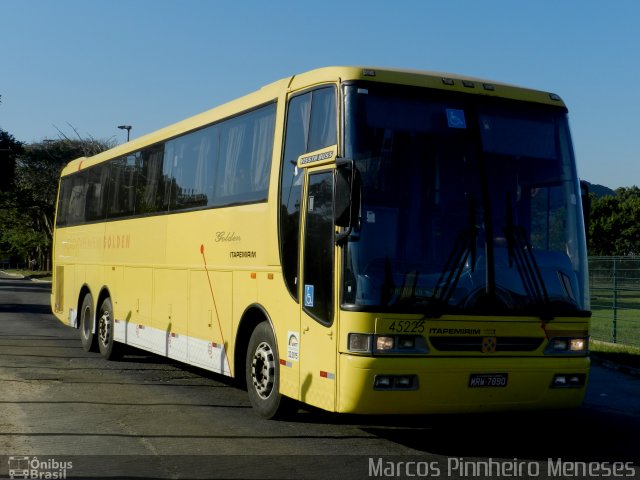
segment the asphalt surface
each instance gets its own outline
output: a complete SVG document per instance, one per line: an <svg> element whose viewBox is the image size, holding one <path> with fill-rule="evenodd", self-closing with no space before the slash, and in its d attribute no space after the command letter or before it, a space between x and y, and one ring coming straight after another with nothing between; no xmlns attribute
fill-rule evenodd
<svg viewBox="0 0 640 480"><path fill-rule="evenodd" d="M232 380L133 349L121 361L107 362L81 348L78 332L57 322L48 307L50 285L0 276L0 478L77 478L409 478L603 478L617 474L625 478L640 477L640 378L594 366L584 406L574 411L514 414L402 417L358 417L303 410L285 421L267 421L255 415L244 391L235 387Z"/></svg>

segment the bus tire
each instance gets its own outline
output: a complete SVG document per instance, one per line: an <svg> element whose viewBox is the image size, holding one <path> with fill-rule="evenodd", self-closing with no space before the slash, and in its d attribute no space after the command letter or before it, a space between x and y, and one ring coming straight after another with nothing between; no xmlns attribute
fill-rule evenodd
<svg viewBox="0 0 640 480"><path fill-rule="evenodd" d="M116 360L122 356L122 345L114 341L114 324L113 309L111 301L109 297L106 297L103 301L98 312L97 321L98 322L96 331L99 349L102 357L108 360Z"/></svg>
<svg viewBox="0 0 640 480"><path fill-rule="evenodd" d="M281 418L291 412L291 400L281 395L279 391L279 361L275 339L268 322L264 321L256 326L249 340L246 362L246 383L250 401L254 409L263 417L268 419Z"/></svg>
<svg viewBox="0 0 640 480"><path fill-rule="evenodd" d="M79 321L80 336L83 349L87 352L94 352L98 351L97 339L94 333L94 326L95 316L93 299L91 294L89 292L84 296L80 312L80 323Z"/></svg>

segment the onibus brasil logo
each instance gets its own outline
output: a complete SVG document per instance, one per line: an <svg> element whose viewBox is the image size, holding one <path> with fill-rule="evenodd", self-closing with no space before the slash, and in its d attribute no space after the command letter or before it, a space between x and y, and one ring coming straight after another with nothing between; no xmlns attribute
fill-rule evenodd
<svg viewBox="0 0 640 480"><path fill-rule="evenodd" d="M73 469L73 462L69 461L60 461L55 459L49 458L42 460L37 457L21 456L8 456L9 477L12 479L66 479L68 470Z"/></svg>

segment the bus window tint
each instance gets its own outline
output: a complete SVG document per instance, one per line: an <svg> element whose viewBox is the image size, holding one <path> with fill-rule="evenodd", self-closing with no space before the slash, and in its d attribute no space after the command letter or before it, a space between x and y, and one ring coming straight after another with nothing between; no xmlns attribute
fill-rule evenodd
<svg viewBox="0 0 640 480"><path fill-rule="evenodd" d="M335 89L331 87L317 90L313 92L312 106L307 148L307 152L314 151L337 143L336 118L336 98Z"/></svg>
<svg viewBox="0 0 640 480"><path fill-rule="evenodd" d="M170 186L169 210L177 210L210 205L213 197L213 169L217 145L215 131L217 127L213 126L167 142L165 149L165 167Z"/></svg>
<svg viewBox="0 0 640 480"><path fill-rule="evenodd" d="M333 172L327 171L310 175L308 190L304 256L304 273L303 277L305 292L304 310L319 322L329 326L333 321L333 251L334 243L333 208Z"/></svg>
<svg viewBox="0 0 640 480"><path fill-rule="evenodd" d="M70 189L71 181L70 177L65 177L60 180L56 220L56 227L65 226L67 223L67 219L69 210L68 207L70 195Z"/></svg>
<svg viewBox="0 0 640 480"><path fill-rule="evenodd" d="M67 220L67 224L73 225L85 222L85 206L87 186L87 177L84 172L70 178L68 207Z"/></svg>
<svg viewBox="0 0 640 480"><path fill-rule="evenodd" d="M109 171L109 164L103 164L90 168L85 172L87 176L87 188L85 214L85 221L96 221L105 219L105 211L107 196L107 190Z"/></svg>
<svg viewBox="0 0 640 480"><path fill-rule="evenodd" d="M336 88L332 86L314 90L295 96L290 100L287 113L286 134L280 186L280 220L281 260L286 284L291 295L296 299L298 298L297 287L298 266L299 230L302 181L302 171L297 168L297 160L300 155L336 144L337 133L336 128Z"/></svg>
<svg viewBox="0 0 640 480"><path fill-rule="evenodd" d="M108 217L113 218L133 215L135 206L136 172L137 168L135 155L130 155L126 157L120 157L111 163L109 182L108 201Z"/></svg>
<svg viewBox="0 0 640 480"><path fill-rule="evenodd" d="M307 137L311 104L311 92L293 98L289 103L287 114L286 134L284 156L282 164L280 191L280 234L281 260L285 282L291 295L296 299L298 298L297 286L298 266L299 231L302 179L302 171L297 168L297 157L306 152Z"/></svg>
<svg viewBox="0 0 640 480"><path fill-rule="evenodd" d="M220 158L215 178L215 191L218 205L227 205L237 203L246 203L266 200L268 188L269 175L272 153L275 122L275 104L270 105L223 122L220 126Z"/></svg>
<svg viewBox="0 0 640 480"><path fill-rule="evenodd" d="M163 176L163 170L164 144L158 145L144 149L137 158L138 162L138 179L136 187L136 203L135 212L139 215L151 214L167 210L167 206L164 202L164 187L166 179Z"/></svg>
<svg viewBox="0 0 640 480"><path fill-rule="evenodd" d="M222 206L267 201L275 126L276 102L264 106L203 128L64 177L60 186L57 226L75 225L107 218L111 219L156 214L171 211Z"/></svg>

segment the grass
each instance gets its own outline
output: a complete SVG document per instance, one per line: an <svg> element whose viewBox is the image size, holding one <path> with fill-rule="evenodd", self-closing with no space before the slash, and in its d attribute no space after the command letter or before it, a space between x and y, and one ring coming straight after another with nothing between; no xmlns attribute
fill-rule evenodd
<svg viewBox="0 0 640 480"><path fill-rule="evenodd" d="M640 288L636 285L627 284L625 288L618 288L615 300L615 314L616 322L615 343L640 347ZM591 328L591 335L594 339L607 342L613 342L614 299L612 289L605 286L591 285L591 307L592 311Z"/></svg>
<svg viewBox="0 0 640 480"><path fill-rule="evenodd" d="M624 345L592 340L590 343L590 351L593 356L600 359L631 367L640 369L640 348L628 345Z"/></svg>
<svg viewBox="0 0 640 480"><path fill-rule="evenodd" d="M615 340L615 344L625 344L640 347L640 309L636 310L618 310L617 314ZM611 310L592 308L591 329L590 331L592 338L601 341L614 343L613 324L613 315Z"/></svg>

